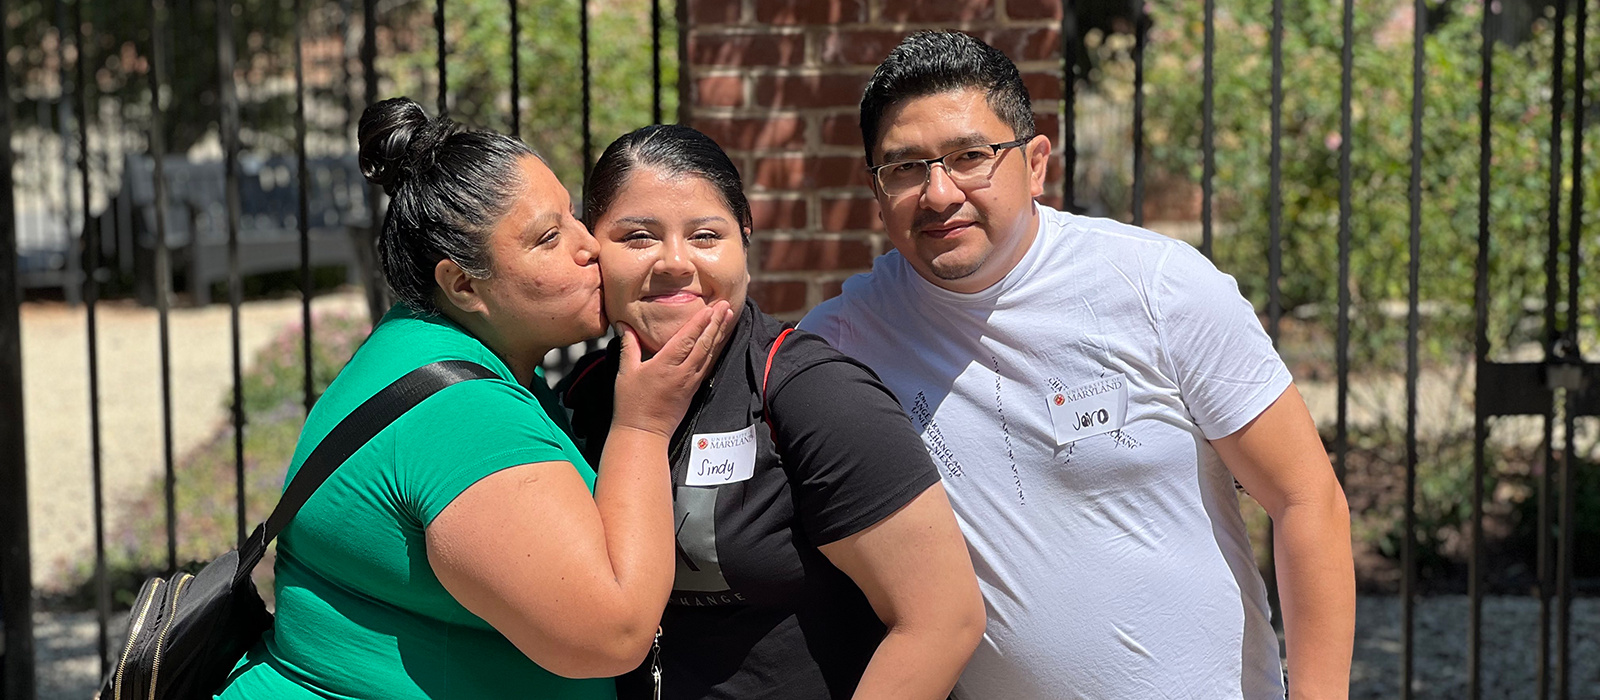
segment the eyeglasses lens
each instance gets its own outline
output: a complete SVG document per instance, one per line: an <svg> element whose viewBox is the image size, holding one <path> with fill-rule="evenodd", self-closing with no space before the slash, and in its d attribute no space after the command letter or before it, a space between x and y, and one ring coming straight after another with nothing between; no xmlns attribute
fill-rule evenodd
<svg viewBox="0 0 1600 700"><path fill-rule="evenodd" d="M959 186L982 184L991 174L991 169L986 167L994 159L994 151L986 147L962 150L947 155L940 160L949 177ZM929 163L922 161L908 161L888 165L878 170L879 185L886 194L899 195L921 188L930 178Z"/></svg>

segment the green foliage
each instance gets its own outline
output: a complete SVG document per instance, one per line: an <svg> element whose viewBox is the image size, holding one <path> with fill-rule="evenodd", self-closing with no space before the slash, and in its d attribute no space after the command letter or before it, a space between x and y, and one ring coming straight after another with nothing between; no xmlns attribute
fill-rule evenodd
<svg viewBox="0 0 1600 700"><path fill-rule="evenodd" d="M1395 369L1403 363L1404 317L1393 308L1407 293L1412 42L1407 1L1362 0L1356 4L1352 112L1352 362L1358 370ZM1423 351L1436 360L1471 356L1477 235L1480 42L1480 6L1474 2L1432 29L1426 40L1422 177L1420 297L1429 304ZM1286 309L1332 327L1337 296L1341 32L1339 3L1292 4L1285 17L1282 140L1283 297ZM1549 93L1553 31L1541 20L1525 44L1495 46L1490 213L1490 337L1498 348L1540 339L1549 208ZM1244 292L1261 307L1266 303L1270 197L1270 6L1267 0L1246 0L1218 6L1216 34L1216 190L1220 235L1215 247L1219 266L1237 276ZM1149 154L1156 168L1200 180L1202 3L1169 2L1151 10L1155 18L1148 68ZM1600 170L1594 166L1596 127L1592 111L1585 145L1589 163L1580 183L1588 210L1582 245L1593 251L1600 242ZM1590 42L1588 85L1600 84L1600 42ZM1567 200L1575 183L1562 183L1561 230L1568 228ZM1560 156L1571 159L1570 106ZM1600 299L1591 285L1580 300L1584 308L1595 308ZM1597 331L1594 314L1583 314L1588 338ZM1566 86L1574 79L1568 59Z"/></svg>
<svg viewBox="0 0 1600 700"><path fill-rule="evenodd" d="M244 376L244 400L246 416L274 415L288 411L293 413L302 405L304 369L303 352L303 335L297 322L283 332L258 354L254 368ZM371 324L363 317L331 315L313 316L313 387L320 396L371 331Z"/></svg>
<svg viewBox="0 0 1600 700"><path fill-rule="evenodd" d="M1571 464L1572 480L1573 521L1574 577L1588 579L1600 575L1600 559L1582 553L1600 551L1600 461L1577 458ZM1515 528L1511 540L1525 551L1537 551L1538 501L1536 494L1542 483L1542 471L1540 475L1531 474L1526 478L1528 497L1517 504ZM1554 512L1560 513L1560 475L1558 458L1555 464L1548 466L1555 482L1550 503ZM1559 537L1560 527L1552 529Z"/></svg>
<svg viewBox="0 0 1600 700"><path fill-rule="evenodd" d="M60 27L69 25L75 14L81 18L85 49L92 79L91 100L106 100L119 119L133 120L127 127L147 130L150 92L151 3L122 0L81 0L65 3L65 23L58 17L55 0L22 0L13 4L7 28L9 44L26 48L12 62L26 97L15 110L25 123L44 119L46 129L53 129L55 115L48 110L56 96L58 62L54 53L61 40ZM166 0L163 75L168 92L163 102L163 139L169 152L184 152L215 127L220 109L217 13L219 0ZM233 23L242 81L251 69L274 75L292 75L294 15L283 0L237 0ZM267 93L259 91L241 102L241 123L256 130L291 129L293 93L278 90Z"/></svg>
<svg viewBox="0 0 1600 700"><path fill-rule="evenodd" d="M281 494L285 472L295 450L304 416L302 405L302 332L297 324L286 329L256 356L253 366L244 376L246 416L245 453L246 531L265 518ZM177 514L179 564L209 560L237 546L236 483L233 429L226 424L206 443L182 459L176 467L174 501ZM128 605L144 578L164 571L167 560L165 481L159 477L152 480L130 500L110 509L107 548L108 572L116 605ZM364 315L320 315L314 318L314 387L321 394L371 331ZM92 607L95 595L91 564L80 565L74 578L81 583L60 602L70 606ZM270 596L270 585L262 592Z"/></svg>
<svg viewBox="0 0 1600 700"><path fill-rule="evenodd" d="M1357 382L1379 383L1403 370L1409 253L1412 67L1411 3L1403 0L1356 0L1354 18L1351 150L1351 368ZM1282 170L1282 296L1288 321L1282 348L1301 379L1331 378L1338 292L1341 3L1287 4L1283 45ZM1452 3L1429 10L1437 18L1425 40L1421 177L1420 336L1424 371L1471 382L1478 231L1481 40L1481 3ZM1518 24L1518 43L1493 46L1488 330L1495 357L1543 339L1545 267L1549 243L1552 22L1547 18ZM1216 260L1260 309L1266 307L1270 213L1271 87L1270 0L1218 2L1215 32ZM1199 181L1201 176L1203 3L1169 1L1151 5L1154 26L1147 55L1147 140L1152 171ZM1464 419L1440 418L1450 428L1423 438L1417 488L1418 559L1425 582L1449 586L1460 575L1470 542L1473 461L1469 406ZM1378 408L1376 425L1351 426L1350 488L1356 538L1379 555L1397 560L1403 532L1403 415ZM1528 543L1537 503L1536 449L1492 443L1485 482L1488 546L1509 573L1497 585L1517 586L1533 563ZM1600 42L1589 42L1587 62L1589 92L1583 177L1560 182L1561 280L1565 282L1570 197L1581 188L1587 211L1581 228L1585 252L1600 249L1600 170L1595 163L1600 117L1592 86L1600 85ZM1600 516L1600 491L1579 479L1579 546L1600 536L1590 521ZM1573 25L1569 19L1564 83L1568 92L1560 154L1566 173L1572 150ZM1592 351L1600 338L1600 319L1591 311L1579 314L1584 346ZM1600 287L1581 288L1580 309L1600 309ZM1564 291L1557 324L1565 323Z"/></svg>
<svg viewBox="0 0 1600 700"><path fill-rule="evenodd" d="M581 92L578 0L517 0L521 27L522 134L575 190L581 179ZM294 13L288 0L234 0L233 29L244 148L273 151L292 149ZM615 136L651 122L650 0L619 0L589 4L595 157ZM507 0L449 0L446 5L451 116L472 126L510 132L510 26ZM166 0L164 134L167 151L180 154L216 131L219 117L217 0ZM150 3L113 0L67 0L67 23L75 9L81 12L95 100L126 121L107 126L139 132L149 128ZM303 0L311 134L355 147L338 107L348 95L358 111L364 95L355 45L349 48L352 83L345 84L338 57L325 56L345 26L356 43L361 39L361 0ZM434 111L437 95L436 46L431 3L425 0L378 1L379 96L409 95ZM19 0L10 7L6 28L22 99L12 107L23 129L32 124L54 130L59 34L55 0ZM677 105L677 38L672 3L662 3L663 120L675 121Z"/></svg>
<svg viewBox="0 0 1600 700"><path fill-rule="evenodd" d="M578 0L522 0L519 15L521 34L518 55L522 84L521 137L541 154L576 197L583 177L580 26ZM624 133L651 123L652 83L649 0L621 0L589 4L592 90L592 158L597 158L607 144ZM447 38L452 48L447 57L448 96L452 117L472 125L510 132L510 26L505 0L451 0L446 9ZM433 112L436 105L436 49L430 25L426 39L382 62L390 81L384 86L389 93L411 95ZM676 26L669 3L662 3L662 120L676 122L677 94Z"/></svg>
<svg viewBox="0 0 1600 700"><path fill-rule="evenodd" d="M1559 450L1554 463L1546 463L1541 450L1513 449L1490 450L1484 481L1487 582L1497 590L1526 592L1536 579L1539 507L1545 471L1553 475L1549 506L1553 520L1560 511ZM1472 511L1472 435L1458 434L1433 446L1436 468L1420 471L1417 479L1416 550L1420 580L1430 588L1458 588L1470 555ZM1575 552L1594 551L1600 544L1600 472L1594 459L1584 459L1581 444L1573 464L1573 543ZM1403 502L1395 497L1376 513L1356 513L1356 519L1369 525L1357 538L1370 542L1381 555L1398 561L1405 536ZM1600 561L1579 555L1574 559L1576 577L1589 579L1600 573ZM1559 537L1560 527L1552 530Z"/></svg>

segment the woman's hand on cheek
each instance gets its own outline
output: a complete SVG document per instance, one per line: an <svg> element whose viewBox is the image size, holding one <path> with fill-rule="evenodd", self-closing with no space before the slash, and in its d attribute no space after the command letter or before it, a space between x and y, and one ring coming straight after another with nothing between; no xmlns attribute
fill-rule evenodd
<svg viewBox="0 0 1600 700"><path fill-rule="evenodd" d="M694 395L712 368L725 336L733 330L735 315L726 301L720 301L699 312L664 343L651 359L642 361L639 337L626 323L617 322L618 331L622 338L621 356L615 390L613 429L624 428L654 433L670 438L681 421Z"/></svg>

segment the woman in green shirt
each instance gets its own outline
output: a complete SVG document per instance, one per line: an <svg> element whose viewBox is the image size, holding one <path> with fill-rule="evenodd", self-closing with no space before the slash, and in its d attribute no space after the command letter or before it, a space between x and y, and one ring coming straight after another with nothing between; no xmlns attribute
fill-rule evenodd
<svg viewBox="0 0 1600 700"><path fill-rule="evenodd" d="M360 161L364 174L392 197L379 240L380 263L400 303L389 312L310 412L288 478L331 429L365 400L413 369L439 360L470 360L496 371L500 378L458 383L427 399L362 447L319 489L277 540L275 627L239 662L219 698L615 698L611 677L636 667L650 649L673 579L672 508L666 447L733 316L725 304L700 315L661 353L641 362L633 330L619 326L627 350L617 382L615 424L596 473L569 439L566 422L537 367L547 351L599 335L605 329L594 238L572 214L569 194L539 158L518 140L429 118L416 103L400 97L371 106L360 120Z"/></svg>

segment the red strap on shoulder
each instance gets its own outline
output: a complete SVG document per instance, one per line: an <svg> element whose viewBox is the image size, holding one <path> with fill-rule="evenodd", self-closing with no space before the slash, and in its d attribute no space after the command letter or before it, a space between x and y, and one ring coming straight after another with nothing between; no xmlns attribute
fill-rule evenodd
<svg viewBox="0 0 1600 700"><path fill-rule="evenodd" d="M767 404L767 387L772 365L779 348L787 337L794 329L788 328L779 334L769 351L763 375L762 391L763 409L763 415L771 430L774 443L776 443L775 428L771 419L770 410Z"/></svg>
<svg viewBox="0 0 1600 700"><path fill-rule="evenodd" d="M564 397L569 403L573 393L579 385L595 367L605 362L605 357L603 356L582 369L577 376L568 387Z"/></svg>

